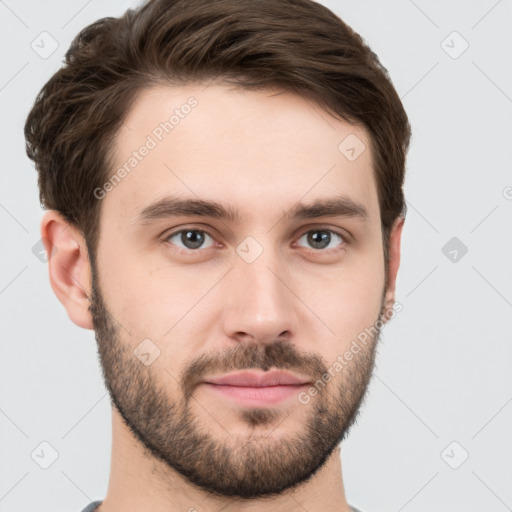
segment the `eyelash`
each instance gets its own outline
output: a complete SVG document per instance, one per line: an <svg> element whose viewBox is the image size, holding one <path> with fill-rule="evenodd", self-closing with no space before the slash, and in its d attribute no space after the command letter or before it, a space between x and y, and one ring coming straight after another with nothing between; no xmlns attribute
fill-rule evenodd
<svg viewBox="0 0 512 512"><path fill-rule="evenodd" d="M341 238L342 241L338 247L329 249L305 249L313 253L324 253L329 254L343 250L348 243L348 238L345 234L327 227L320 226L303 232L298 236L298 239L302 238L304 235L315 232L329 232ZM194 231L206 234L215 240L215 236L211 234L208 230L191 227L186 227L164 236L164 242L173 245L175 245L168 241L173 237L187 231ZM178 247L179 252L188 253L186 254L197 253L208 249L190 249Z"/></svg>

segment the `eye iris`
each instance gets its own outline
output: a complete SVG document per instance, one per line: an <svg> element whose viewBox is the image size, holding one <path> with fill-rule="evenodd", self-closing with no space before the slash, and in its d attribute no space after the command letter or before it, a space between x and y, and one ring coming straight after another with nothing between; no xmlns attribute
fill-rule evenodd
<svg viewBox="0 0 512 512"><path fill-rule="evenodd" d="M187 248L193 249L198 248L204 243L204 233L196 230L188 230L182 232L181 236L181 240Z"/></svg>
<svg viewBox="0 0 512 512"><path fill-rule="evenodd" d="M331 234L327 231L315 231L308 234L308 243L311 243L312 246L317 249L323 248L329 245L331 238ZM320 232L320 236L316 235ZM320 243L320 247L316 246ZM326 245L323 243L327 241Z"/></svg>

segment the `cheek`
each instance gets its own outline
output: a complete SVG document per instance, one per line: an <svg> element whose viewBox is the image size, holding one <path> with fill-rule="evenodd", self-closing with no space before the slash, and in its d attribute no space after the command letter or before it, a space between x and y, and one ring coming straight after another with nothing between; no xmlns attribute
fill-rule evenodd
<svg viewBox="0 0 512 512"><path fill-rule="evenodd" d="M132 333L133 343L138 339L148 338L162 341L176 336L198 316L193 314L195 306L208 291L219 280L219 272L213 268L199 272L195 265L178 265L170 260L166 260L161 250L157 248L150 254L140 254L132 248L127 247L121 239L112 239L112 243L103 245L98 257L102 293L111 313L126 329Z"/></svg>
<svg viewBox="0 0 512 512"><path fill-rule="evenodd" d="M354 265L347 265L334 274L330 274L329 278L320 281L323 286L316 286L319 283L319 276L309 278L305 286L307 294L302 293L307 299L306 303L327 327L323 330L326 334L317 338L323 345L323 355L330 363L336 360L337 356L343 353L359 335L367 329L375 325L381 312L384 282L384 272L383 263L377 250L374 254L358 255L358 263ZM315 280L315 286L311 286Z"/></svg>

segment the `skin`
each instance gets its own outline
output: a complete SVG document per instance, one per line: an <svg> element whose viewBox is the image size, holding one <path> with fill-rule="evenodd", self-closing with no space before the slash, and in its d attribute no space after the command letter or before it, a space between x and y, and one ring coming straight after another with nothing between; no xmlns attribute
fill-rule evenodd
<svg viewBox="0 0 512 512"><path fill-rule="evenodd" d="M182 385L191 363L203 356L210 364L198 378L229 373L235 368L230 353L239 354L240 368L250 368L254 357L279 342L285 346L284 356L266 360L279 369L298 354L299 362L291 372L314 378L317 370L330 368L364 329L372 326L394 304L403 219L396 220L391 232L387 287L385 277L379 206L367 131L331 116L315 102L295 94L274 90L249 91L219 83L208 86L193 84L181 87L155 86L139 94L113 144L114 170L121 166L169 114L193 96L199 102L125 178L101 199L100 237L95 268L91 268L86 242L78 229L67 224L57 211L46 212L40 228L46 240L51 286L75 325L95 330L107 382L126 408L125 414L142 426L145 395L161 397L153 413L162 422L153 429L163 435L184 410L185 398ZM292 486L275 493L249 499L212 493L190 481L159 457L128 426L125 418L114 405L112 409L113 440L109 488L100 511L257 510L349 511L342 480L340 450L322 445L316 450L325 460ZM243 472L244 453L253 455L253 468L257 469L265 454L276 454L275 467L292 461L282 450L284 439L293 440L299 451L311 434L306 427L320 418L320 405L334 421L326 435L341 440L354 420L363 399L372 370L373 356L377 336L306 405L294 397L254 412L196 382L186 406L198 429L215 446L227 446ZM222 202L241 212L240 222L193 216L162 219L143 224L136 222L140 211L151 202L173 194ZM282 214L296 202L308 203L338 194L348 195L367 209L368 218L324 216L318 219L294 220ZM350 132L363 141L367 149L354 161L347 160L337 147ZM143 365L132 353L144 339L151 339L161 352L151 365ZM184 228L208 231L201 248L188 250L180 236L168 236ZM328 249L315 249L306 235L328 229L343 234L341 239L332 234ZM250 264L236 251L250 235L264 251ZM174 417L157 416L166 402L177 406ZM156 393L141 393L143 381ZM128 412L128 404L141 406ZM314 360L318 367L305 364Z"/></svg>

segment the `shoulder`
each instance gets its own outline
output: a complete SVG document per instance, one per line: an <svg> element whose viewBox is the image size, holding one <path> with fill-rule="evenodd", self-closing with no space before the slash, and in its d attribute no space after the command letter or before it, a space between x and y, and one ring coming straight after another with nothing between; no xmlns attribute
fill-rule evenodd
<svg viewBox="0 0 512 512"><path fill-rule="evenodd" d="M101 499L100 501L95 501L90 503L87 507L82 510L82 512L92 512L102 503ZM357 512L359 511L354 511Z"/></svg>

